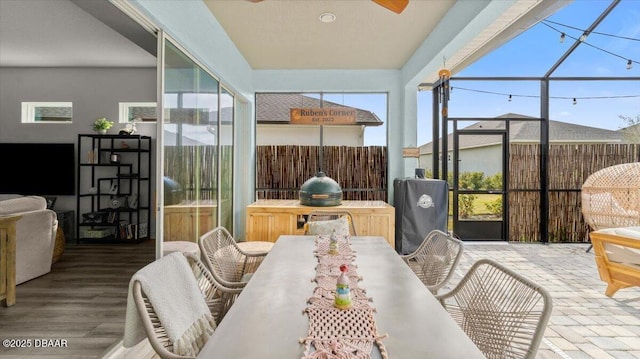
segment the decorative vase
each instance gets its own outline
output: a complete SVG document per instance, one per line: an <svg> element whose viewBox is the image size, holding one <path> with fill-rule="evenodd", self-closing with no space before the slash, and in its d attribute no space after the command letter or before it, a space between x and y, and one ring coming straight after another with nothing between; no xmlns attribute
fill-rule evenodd
<svg viewBox="0 0 640 359"><path fill-rule="evenodd" d="M106 129L100 129L99 131L98 129L98 134L103 135L104 135L108 132L107 131Z"/></svg>

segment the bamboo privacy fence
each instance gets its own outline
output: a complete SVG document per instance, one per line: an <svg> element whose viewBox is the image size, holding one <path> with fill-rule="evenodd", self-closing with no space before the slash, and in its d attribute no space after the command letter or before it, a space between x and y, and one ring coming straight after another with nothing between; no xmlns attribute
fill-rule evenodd
<svg viewBox="0 0 640 359"><path fill-rule="evenodd" d="M218 147L210 145L205 146L169 146L165 147L164 161L165 175L180 184L185 193L185 200L217 200L217 192L220 188L222 198L230 198L232 189L233 146L219 146L220 158L218 162ZM222 186L218 189L217 169L220 165Z"/></svg>
<svg viewBox="0 0 640 359"><path fill-rule="evenodd" d="M640 161L640 145L634 144L564 144L549 146L549 216L548 229L550 242L582 242L588 240L587 235L588 227L581 213L581 187L589 175L603 168L618 164ZM540 203L539 160L540 144L510 144L509 180L509 232L511 241L537 241L540 236Z"/></svg>
<svg viewBox="0 0 640 359"><path fill-rule="evenodd" d="M343 199L350 200L386 200L386 195L388 183L386 167L387 166L386 147L382 146L350 147L344 146L324 146L322 170L339 184L343 191ZM256 177L256 198L261 199L297 199L299 189L305 181L314 176L320 167L319 162L319 146L271 145L273 146L258 146L256 156L257 160Z"/></svg>
<svg viewBox="0 0 640 359"><path fill-rule="evenodd" d="M603 168L622 163L640 162L640 144L564 144L549 146L549 218L548 229L550 242L582 242L587 240L587 226L581 214L581 187L589 175ZM388 185L386 147L380 146L358 147L336 146L324 146L322 170L342 186L344 200L385 200ZM539 144L511 144L509 170L509 241L537 242L540 237ZM299 187L319 170L319 146L303 146L281 145L277 146L258 146L256 156L256 195L258 199L297 199ZM216 171L217 153L214 146L186 146L182 147L166 147L165 152L165 174L179 183L187 190L187 199L216 199L217 185ZM221 150L223 187L231 186L231 178L224 175L231 173L227 164L232 163L232 148L223 146Z"/></svg>

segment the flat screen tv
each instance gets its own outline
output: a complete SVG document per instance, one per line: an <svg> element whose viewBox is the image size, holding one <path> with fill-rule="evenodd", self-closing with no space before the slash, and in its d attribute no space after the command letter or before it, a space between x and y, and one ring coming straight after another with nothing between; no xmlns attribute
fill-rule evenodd
<svg viewBox="0 0 640 359"><path fill-rule="evenodd" d="M75 160L73 143L0 143L0 157L2 158L0 168L0 194L43 195L52 196L75 195Z"/></svg>

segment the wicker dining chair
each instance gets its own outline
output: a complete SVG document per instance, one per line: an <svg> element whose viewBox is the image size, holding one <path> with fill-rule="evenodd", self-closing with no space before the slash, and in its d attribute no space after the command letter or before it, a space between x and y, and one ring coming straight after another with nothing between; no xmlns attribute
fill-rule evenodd
<svg viewBox="0 0 640 359"><path fill-rule="evenodd" d="M474 264L453 290L436 297L455 320L487 358L517 358L534 359L552 311L552 299L546 290L528 279L489 259L481 259Z"/></svg>
<svg viewBox="0 0 640 359"><path fill-rule="evenodd" d="M162 323L160 322L151 302L147 298L142 289L142 286L139 281L134 281L133 286L133 298L135 302L137 310L144 328L144 331L153 349L161 359L180 359L195 358L191 356L182 356L173 353L173 344L168 338L166 330Z"/></svg>
<svg viewBox="0 0 640 359"><path fill-rule="evenodd" d="M198 242L201 251L201 255L213 277L224 286L232 288L244 287L252 275L258 268L268 253L266 252L255 253L242 250L238 245L230 233L223 227L219 226L201 236Z"/></svg>
<svg viewBox="0 0 640 359"><path fill-rule="evenodd" d="M161 359L179 359L194 358L190 356L182 356L173 353L173 344L168 338L167 333L163 324L160 320L152 304L145 294L139 281L134 281L132 295L146 335L152 347ZM191 254L185 254L186 257L196 279L199 288L216 323L218 325L237 297L242 290L241 288L226 288L215 280L211 275L203 263L195 256Z"/></svg>
<svg viewBox="0 0 640 359"><path fill-rule="evenodd" d="M439 289L449 282L459 262L463 252L463 242L440 230L433 230L427 234L424 241L420 245L414 252L401 257L408 265L425 285L433 294L437 294Z"/></svg>
<svg viewBox="0 0 640 359"><path fill-rule="evenodd" d="M241 292L243 288L230 288L225 286L215 279L204 263L196 256L192 254L184 253L191 267L200 289L204 296L206 302L217 324L221 324L220 323Z"/></svg>
<svg viewBox="0 0 640 359"><path fill-rule="evenodd" d="M317 210L311 212L308 216L307 220L307 224L305 227L305 234L326 234L330 236L331 232L315 233L310 233L314 231L309 231L309 222L328 221L333 221L341 219L342 217L346 217L348 224L348 230L350 236L357 236L354 222L353 217L350 212L346 211Z"/></svg>

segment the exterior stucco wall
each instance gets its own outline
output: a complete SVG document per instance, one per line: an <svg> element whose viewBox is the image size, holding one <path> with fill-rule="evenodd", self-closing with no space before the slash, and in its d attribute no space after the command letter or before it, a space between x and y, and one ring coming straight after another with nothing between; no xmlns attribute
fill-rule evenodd
<svg viewBox="0 0 640 359"><path fill-rule="evenodd" d="M256 142L258 146L265 145L320 145L320 126L302 126L280 125L258 125L257 128ZM362 130L360 126L323 126L323 144L326 146L363 146L363 141Z"/></svg>
<svg viewBox="0 0 640 359"><path fill-rule="evenodd" d="M499 145L491 145L482 147L463 149L460 150L460 172L484 172L485 176L491 176L502 171L502 147ZM420 166L427 169L427 171L432 170L432 154L422 154L420 157ZM451 173L453 170L453 151L449 151L447 158L448 160L448 168Z"/></svg>

